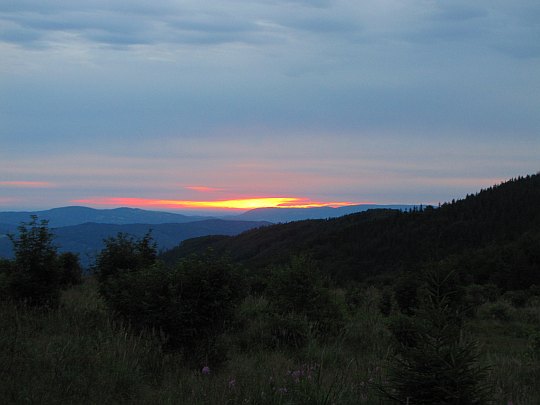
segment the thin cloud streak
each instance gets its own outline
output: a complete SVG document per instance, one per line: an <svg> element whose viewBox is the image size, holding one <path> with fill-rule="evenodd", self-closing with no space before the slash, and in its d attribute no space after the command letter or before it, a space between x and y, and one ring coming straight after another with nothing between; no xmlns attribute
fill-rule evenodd
<svg viewBox="0 0 540 405"><path fill-rule="evenodd" d="M54 187L54 184L48 182L38 181L0 181L0 187L24 188L50 188Z"/></svg>
<svg viewBox="0 0 540 405"><path fill-rule="evenodd" d="M222 188L213 187L203 186L185 186L184 188L188 190L190 190L205 193L210 193L224 191L224 189Z"/></svg>

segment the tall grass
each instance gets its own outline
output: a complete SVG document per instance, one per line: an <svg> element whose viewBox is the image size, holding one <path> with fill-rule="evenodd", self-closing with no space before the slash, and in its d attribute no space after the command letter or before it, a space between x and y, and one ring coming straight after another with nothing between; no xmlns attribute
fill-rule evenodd
<svg viewBox="0 0 540 405"><path fill-rule="evenodd" d="M337 337L323 341L309 337L306 346L298 349L261 344L267 330L264 314L268 307L263 298L248 297L238 312L243 321L242 328L223 336L229 360L222 365L186 363L181 354L163 351L158 333L137 333L109 313L100 298L93 280L88 281L63 293L60 307L53 311L43 311L33 308L18 307L8 301L0 304L0 403L73 404L107 404L111 403L154 404L386 404L374 387L385 379L387 361L393 354L386 320L372 300L367 300L349 313L345 329ZM512 319L492 319L481 311L479 317L470 321L469 330L482 342L483 362L491 366L489 377L495 404L531 404L540 403L540 349L535 346L534 334L539 330L538 316L540 305L512 309ZM209 373L202 373L203 366L209 367Z"/></svg>

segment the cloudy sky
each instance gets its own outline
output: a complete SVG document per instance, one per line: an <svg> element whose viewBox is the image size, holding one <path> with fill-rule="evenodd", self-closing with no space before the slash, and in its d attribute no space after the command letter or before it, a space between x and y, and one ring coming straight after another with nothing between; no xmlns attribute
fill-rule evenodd
<svg viewBox="0 0 540 405"><path fill-rule="evenodd" d="M206 202L258 198L286 198L299 200L267 200L273 203L436 203L458 198L503 180L540 171L540 2L536 0L444 0L205 0L160 0L19 0L0 2L0 210L37 209L68 205L107 207L126 205L167 209L206 208Z"/></svg>

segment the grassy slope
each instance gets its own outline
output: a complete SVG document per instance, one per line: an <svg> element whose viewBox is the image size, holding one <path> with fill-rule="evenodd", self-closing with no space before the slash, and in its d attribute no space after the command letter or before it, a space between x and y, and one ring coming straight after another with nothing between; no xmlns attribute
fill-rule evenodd
<svg viewBox="0 0 540 405"><path fill-rule="evenodd" d="M266 304L260 298L248 297L239 313L249 320L244 330L225 337L230 360L219 369L210 364L211 375L202 375L200 365L186 364L179 354L163 353L157 340L150 335L133 333L127 326L114 320L106 311L97 293L95 284L90 280L83 285L64 292L62 308L46 313L28 309L19 309L8 303L0 303L0 403L174 403L215 404L231 403L276 404L334 403L341 404L382 404L371 384L384 380L385 361L391 354L385 320L377 310L378 291L374 289L367 290L365 303L350 316L344 333L333 341L321 344L311 340L304 349L297 352L263 350L255 344L248 350L240 350L239 342L246 339L254 344L258 329L255 313ZM508 306L509 316L504 322L493 319L489 308L481 308L479 317L469 324L469 328L482 343L484 361L492 366L490 377L495 403L504 404L511 398L514 404L540 403L540 387L536 382L540 380L540 346L533 352L529 340L535 330L540 331L540 302L519 310ZM297 379L290 373L301 369L304 373Z"/></svg>

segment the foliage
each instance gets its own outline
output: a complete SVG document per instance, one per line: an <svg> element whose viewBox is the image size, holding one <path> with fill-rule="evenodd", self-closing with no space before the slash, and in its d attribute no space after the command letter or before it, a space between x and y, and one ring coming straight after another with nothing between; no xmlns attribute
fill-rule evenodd
<svg viewBox="0 0 540 405"><path fill-rule="evenodd" d="M419 279L417 274L412 272L408 272L398 276L393 286L396 301L401 312L409 315L414 313L418 303L418 292L421 282Z"/></svg>
<svg viewBox="0 0 540 405"><path fill-rule="evenodd" d="M159 347L151 336L134 333L130 328L115 321L105 310L93 286L87 284L69 292L70 300L62 299L59 308L53 311L42 311L37 308L17 305L8 302L0 303L0 403L8 404L36 403L41 404L136 403L144 392L145 385L154 383L162 366L163 358Z"/></svg>
<svg viewBox="0 0 540 405"><path fill-rule="evenodd" d="M212 247L217 252L229 252L232 258L253 269L286 264L293 255L306 255L312 258L323 272L342 285L348 285L353 281L372 281L385 274L394 274L404 271L414 271L426 263L452 259L455 263L454 269L461 275L472 278L467 282L479 284L492 283L504 290L526 289L531 284L540 285L540 231L540 174L515 179L451 203L443 204L439 209L424 209L405 212L390 210L374 210L328 220L308 220L276 225L249 231L234 237L207 237L184 242L181 246L167 255L169 260Z"/></svg>
<svg viewBox="0 0 540 405"><path fill-rule="evenodd" d="M501 321L508 321L512 320L515 316L515 309L507 302L503 300L501 300L491 303L487 303L478 308L478 316L482 319L491 319Z"/></svg>
<svg viewBox="0 0 540 405"><path fill-rule="evenodd" d="M12 272L12 262L8 260L0 258L0 301L5 298L9 297L10 293L9 288L10 280Z"/></svg>
<svg viewBox="0 0 540 405"><path fill-rule="evenodd" d="M133 271L151 266L156 262L157 256L157 247L152 238L150 230L142 239L136 239L124 233L118 233L116 237L111 237L104 240L105 247L99 254L96 262L95 271L99 281L104 282L110 277L114 277L119 273L124 272Z"/></svg>
<svg viewBox="0 0 540 405"><path fill-rule="evenodd" d="M43 311L6 302L0 305L0 403L147 403L234 404L238 403L277 404L381 404L387 402L377 396L372 386L385 383L389 376L387 359L392 356L386 323L389 318L383 317L367 298L346 321L344 337L317 343L310 335L303 349L290 351L255 344L259 337L267 336L258 323L270 309L265 297L247 297L237 312L249 322L230 326L235 329L224 333L229 355L228 361L217 368L212 358L205 359L208 363L188 362L178 353L163 350L158 333L141 332L112 316L104 305L92 278L85 278L84 283L62 293L62 304L56 311ZM540 310L539 306L532 308L517 308L516 322L466 319L468 330L482 341L482 359L493 365L488 374L495 403L540 404L538 339L533 332L519 336L514 335L515 329L535 330L540 324L537 318L526 320L520 314L529 309ZM243 343L230 337L250 330L253 338ZM203 365L209 367L210 374L201 373Z"/></svg>
<svg viewBox="0 0 540 405"><path fill-rule="evenodd" d="M58 255L59 269L59 282L62 287L67 287L80 284L82 283L82 268L80 264L79 257L77 254L70 252L65 252Z"/></svg>
<svg viewBox="0 0 540 405"><path fill-rule="evenodd" d="M521 308L526 306L527 303L529 299L529 295L528 292L521 290L517 290L519 291L507 291L503 296L504 299L508 301L515 307Z"/></svg>
<svg viewBox="0 0 540 405"><path fill-rule="evenodd" d="M239 270L225 259L215 257L210 254L202 257L193 257L183 260L175 268L167 268L158 264L133 270L115 273L101 283L101 290L105 292L104 297L111 308L128 320L138 329L155 329L165 336L169 348L184 349L186 353L208 356L215 351L219 335L227 328L231 321L236 307L242 297L243 289Z"/></svg>
<svg viewBox="0 0 540 405"><path fill-rule="evenodd" d="M53 243L53 235L48 227L48 221L43 220L38 223L37 216L33 215L29 223L22 223L18 228L19 233L17 237L10 235L15 254L15 258L11 271L8 275L8 293L14 300L34 306L40 306L55 307L58 303L60 291L58 262L57 261L57 250Z"/></svg>
<svg viewBox="0 0 540 405"><path fill-rule="evenodd" d="M468 316L475 316L480 306L487 303L495 301L499 296L498 288L492 284L478 285L480 284L471 284L465 287L464 292L463 302Z"/></svg>
<svg viewBox="0 0 540 405"><path fill-rule="evenodd" d="M332 299L329 288L323 286L323 280L312 260L305 257L294 257L289 265L273 268L265 294L270 303L272 312L282 319L276 321L283 336L288 336L291 332L291 328L285 325L302 324L301 319L305 318L316 335L325 336L334 336L343 328L344 320L343 309ZM295 332L290 336L294 336L293 343L297 345L299 333Z"/></svg>
<svg viewBox="0 0 540 405"><path fill-rule="evenodd" d="M390 368L390 387L383 388L389 397L399 403L426 404L450 403L455 404L481 404L486 402L486 390L483 382L487 370L479 365L479 353L475 342L464 337L462 326L463 321L456 298L458 294L450 282L452 274L442 274L442 272L431 271L427 273L420 306L410 321L405 323L408 329L399 328L400 331L407 330L406 339L401 336L397 336L399 343L396 348L397 354Z"/></svg>

